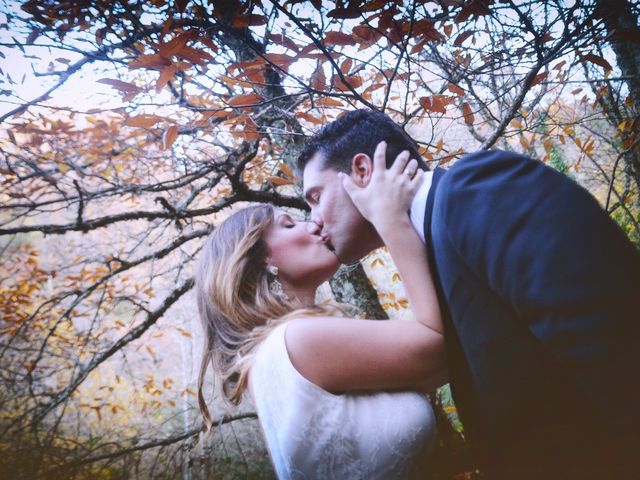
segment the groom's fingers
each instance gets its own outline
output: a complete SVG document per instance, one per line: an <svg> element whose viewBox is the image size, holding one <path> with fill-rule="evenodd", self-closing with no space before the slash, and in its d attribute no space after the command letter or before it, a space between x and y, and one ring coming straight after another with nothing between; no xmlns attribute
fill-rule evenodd
<svg viewBox="0 0 640 480"><path fill-rule="evenodd" d="M343 186L345 190L349 196L352 200L354 195L359 188L353 181L351 177L339 171L339 176L342 181Z"/></svg>
<svg viewBox="0 0 640 480"><path fill-rule="evenodd" d="M378 143L374 152L373 161L373 169L374 173L377 172L382 172L386 167L386 150L387 144L384 140Z"/></svg>
<svg viewBox="0 0 640 480"><path fill-rule="evenodd" d="M404 150L397 156L392 165L389 169L395 174L402 174L404 171L410 158L410 154L408 150Z"/></svg>

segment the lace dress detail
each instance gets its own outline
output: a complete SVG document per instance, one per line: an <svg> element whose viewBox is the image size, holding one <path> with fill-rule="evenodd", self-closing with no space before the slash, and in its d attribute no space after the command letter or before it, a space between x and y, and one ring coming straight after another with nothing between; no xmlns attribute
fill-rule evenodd
<svg viewBox="0 0 640 480"><path fill-rule="evenodd" d="M375 480L406 479L419 456L424 455L435 436L435 418L429 403L424 395L409 391L334 395L307 380L292 365L285 344L286 323L275 328L259 348L250 375L251 388L258 416L275 469L279 479L321 480L358 479Z"/></svg>

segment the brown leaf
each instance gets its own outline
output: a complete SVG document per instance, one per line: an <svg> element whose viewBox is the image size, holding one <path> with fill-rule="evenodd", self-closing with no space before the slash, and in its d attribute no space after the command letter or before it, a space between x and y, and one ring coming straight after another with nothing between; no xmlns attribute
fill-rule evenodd
<svg viewBox="0 0 640 480"><path fill-rule="evenodd" d="M190 41L195 40L198 36L198 32L194 30L190 30L179 35L175 37L171 40L169 42L160 44L159 49L160 55L166 58L170 58L171 56L175 55Z"/></svg>
<svg viewBox="0 0 640 480"><path fill-rule="evenodd" d="M536 75L535 76L532 81L531 86L532 87L540 83L546 79L549 74L549 72L543 72Z"/></svg>
<svg viewBox="0 0 640 480"><path fill-rule="evenodd" d="M485 2L487 0L472 0L471 2L464 6L455 19L456 23L461 23L465 21L472 16L475 18L486 15L490 14L489 8Z"/></svg>
<svg viewBox="0 0 640 480"><path fill-rule="evenodd" d="M474 122L475 117L474 116L473 112L470 105L466 102L463 102L461 106L462 108L463 116L466 124L471 126Z"/></svg>
<svg viewBox="0 0 640 480"><path fill-rule="evenodd" d="M434 95L427 97L421 97L419 100L420 104L425 110L444 114L446 111L444 99L444 95Z"/></svg>
<svg viewBox="0 0 640 480"><path fill-rule="evenodd" d="M213 60L213 57L208 53L200 49L196 49L188 46L183 46L176 55L179 57L198 65L203 66L209 61Z"/></svg>
<svg viewBox="0 0 640 480"><path fill-rule="evenodd" d="M360 18L361 12L354 3L349 3L348 8L337 8L327 13L327 16L330 18L349 19L354 18Z"/></svg>
<svg viewBox="0 0 640 480"><path fill-rule="evenodd" d="M187 5L189 2L189 0L175 0L175 4L176 8L177 11L182 14L185 10Z"/></svg>
<svg viewBox="0 0 640 480"><path fill-rule="evenodd" d="M156 92L158 93L166 86L169 81L173 79L174 76L177 69L175 65L169 65L162 70L156 83Z"/></svg>
<svg viewBox="0 0 640 480"><path fill-rule="evenodd" d="M133 69L140 68L159 69L163 67L171 64L171 61L164 57L159 54L153 54L149 55L142 55L129 61L128 66Z"/></svg>
<svg viewBox="0 0 640 480"><path fill-rule="evenodd" d="M357 42L352 36L342 32L334 31L330 31L325 34L324 43L327 45L353 45Z"/></svg>
<svg viewBox="0 0 640 480"><path fill-rule="evenodd" d="M344 75L348 75L351 70L353 63L352 58L348 58L340 64L340 69Z"/></svg>
<svg viewBox="0 0 640 480"><path fill-rule="evenodd" d="M453 93L459 96L464 96L465 92L462 88L457 85L453 83L449 82L447 88Z"/></svg>
<svg viewBox="0 0 640 480"><path fill-rule="evenodd" d="M144 114L128 118L124 123L125 125L133 127L148 128L153 126L163 119L161 117L154 115Z"/></svg>
<svg viewBox="0 0 640 480"><path fill-rule="evenodd" d="M313 73L310 79L310 86L315 89L321 91L326 88L326 78L322 67L322 63L318 61L316 68Z"/></svg>
<svg viewBox="0 0 640 480"><path fill-rule="evenodd" d="M602 67L606 70L612 70L612 67L607 60L602 57L596 55L591 53L589 53L581 58L581 62L588 61Z"/></svg>
<svg viewBox="0 0 640 480"><path fill-rule="evenodd" d="M164 132L163 137L163 150L166 150L170 148L178 137L178 128L176 125L172 125Z"/></svg>
<svg viewBox="0 0 640 480"><path fill-rule="evenodd" d="M473 35L474 31L465 31L458 35L455 40L453 45L457 47L461 46L464 41L472 35Z"/></svg>
<svg viewBox="0 0 640 480"><path fill-rule="evenodd" d="M291 56L284 54L277 54L271 53L269 54L265 54L264 57L268 62L272 63L285 70L296 60L296 57Z"/></svg>
<svg viewBox="0 0 640 480"><path fill-rule="evenodd" d="M246 94L235 96L231 98L227 101L227 104L234 107L239 107L254 106L259 103L263 101L263 97L259 95L254 93L249 93L251 94Z"/></svg>

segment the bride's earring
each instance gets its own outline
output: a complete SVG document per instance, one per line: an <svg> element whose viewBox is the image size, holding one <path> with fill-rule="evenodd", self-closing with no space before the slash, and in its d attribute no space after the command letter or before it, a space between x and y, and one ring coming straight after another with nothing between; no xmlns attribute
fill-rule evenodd
<svg viewBox="0 0 640 480"><path fill-rule="evenodd" d="M267 270L273 277L273 278L270 284L270 289L272 293L283 300L288 301L289 299L287 295L284 291L282 284L278 278L278 267L271 265L267 266Z"/></svg>

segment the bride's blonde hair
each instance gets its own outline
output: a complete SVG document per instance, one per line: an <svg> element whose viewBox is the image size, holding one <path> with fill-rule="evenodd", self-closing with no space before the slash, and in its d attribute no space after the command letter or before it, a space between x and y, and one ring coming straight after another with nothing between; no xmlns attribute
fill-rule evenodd
<svg viewBox="0 0 640 480"><path fill-rule="evenodd" d="M195 285L198 310L204 334L204 343L198 378L198 404L207 429L206 436L211 432L213 421L203 394L203 384L209 365L213 368L215 385L222 398L235 405L239 403L247 386L248 374L255 348L277 324L286 319L297 316L337 315L341 311L335 307L320 305L312 305L302 308L283 297L273 293L270 283L274 280L266 270L267 248L262 235L274 223L275 211L269 204L248 207L233 214L220 224L206 239L198 262Z"/></svg>

